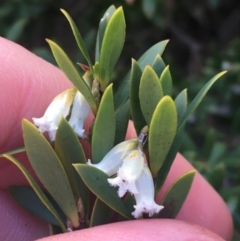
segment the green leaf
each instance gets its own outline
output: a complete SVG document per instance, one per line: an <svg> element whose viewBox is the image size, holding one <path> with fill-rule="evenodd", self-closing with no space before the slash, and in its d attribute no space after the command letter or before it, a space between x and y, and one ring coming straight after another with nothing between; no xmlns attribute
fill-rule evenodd
<svg viewBox="0 0 240 241"><path fill-rule="evenodd" d="M21 147L19 148L11 149L11 150L4 153L5 154L9 155L13 155L19 153L25 152L25 147ZM3 154L0 154L0 158L2 155Z"/></svg>
<svg viewBox="0 0 240 241"><path fill-rule="evenodd" d="M133 59L132 60L131 76L130 80L131 84L130 91L130 104L131 114L135 129L137 133L137 135L139 134L144 126L146 126L146 122L142 113L141 106L140 107L139 92L140 81L142 74L142 72L140 67L137 62Z"/></svg>
<svg viewBox="0 0 240 241"><path fill-rule="evenodd" d="M102 44L103 37L106 29L106 27L111 17L116 10L115 6L113 5L111 5L104 14L100 21L96 44L95 57L95 61L99 61L100 57L100 51Z"/></svg>
<svg viewBox="0 0 240 241"><path fill-rule="evenodd" d="M209 183L213 186L215 190L220 191L222 187L224 180L226 176L226 172L225 165L222 163L220 163L215 166L207 173L206 177Z"/></svg>
<svg viewBox="0 0 240 241"><path fill-rule="evenodd" d="M66 229L65 225L62 220L55 208L52 205L44 193L36 182L28 171L18 160L11 156L7 154L2 154L2 156L14 164L20 170L27 180L33 189L36 193L39 198L46 207L53 215L56 219L58 221L59 225L63 231L64 233L66 230Z"/></svg>
<svg viewBox="0 0 240 241"><path fill-rule="evenodd" d="M149 126L154 112L157 105L163 96L162 86L161 85L158 77L154 70L149 66L146 66L144 70L140 81L139 94L140 104L143 115L148 126Z"/></svg>
<svg viewBox="0 0 240 241"><path fill-rule="evenodd" d="M154 60L152 64L152 68L153 68L157 75L158 76L160 76L165 68L166 66L163 60L159 54L158 54Z"/></svg>
<svg viewBox="0 0 240 241"><path fill-rule="evenodd" d="M116 126L115 121L115 116L113 99L112 84L110 84L104 92L104 93L101 100L98 111L95 121L93 129L92 140L92 161L93 163L97 163L101 161L102 159L113 146L114 142Z"/></svg>
<svg viewBox="0 0 240 241"><path fill-rule="evenodd" d="M160 81L162 86L164 95L167 95L171 96L172 94L172 78L170 73L169 66L166 66L162 73L160 77Z"/></svg>
<svg viewBox="0 0 240 241"><path fill-rule="evenodd" d="M122 7L120 7L114 12L107 25L102 42L100 54L100 59L99 64L100 62L99 73L99 80L101 87L102 92L106 88L108 84L114 68L117 62L123 47L125 39L125 29L126 27L124 15Z"/></svg>
<svg viewBox="0 0 240 241"><path fill-rule="evenodd" d="M16 21L10 26L9 26L5 37L10 40L15 42L19 40L19 39L23 33L25 27L29 21L30 19L26 17L21 17L23 18L18 18L17 21Z"/></svg>
<svg viewBox="0 0 240 241"><path fill-rule="evenodd" d="M149 49L139 58L138 63L142 70L147 65L151 65L155 59L157 55L159 55L161 56L163 52L164 51L166 46L169 41L170 40L163 40L165 41L158 42L158 43L154 45Z"/></svg>
<svg viewBox="0 0 240 241"><path fill-rule="evenodd" d="M164 96L158 104L155 110L150 124L149 133L149 140L148 144L149 150L149 160L151 171L155 178L164 161L166 157L173 142L174 138L176 134L177 124L177 112L176 107L173 100L168 96Z"/></svg>
<svg viewBox="0 0 240 241"><path fill-rule="evenodd" d="M22 122L24 142L29 160L37 176L65 214L71 221L75 228L79 226L79 221L78 212L73 194L67 175L63 167L61 162L58 157L49 143L33 124L28 121L24 119Z"/></svg>
<svg viewBox="0 0 240 241"><path fill-rule="evenodd" d="M157 55L162 55L163 52L169 40L165 40L156 44L149 49L141 56L137 62L142 70L144 69L146 65L152 65L153 62ZM121 83L121 84L116 91L114 96L114 100L116 108L117 108L129 98L130 78L130 70L128 73Z"/></svg>
<svg viewBox="0 0 240 241"><path fill-rule="evenodd" d="M77 69L67 55L57 44L50 40L46 40L49 44L53 54L59 66L68 78L82 94L88 102L94 114L96 114L97 110L97 105L91 91L79 73Z"/></svg>
<svg viewBox="0 0 240 241"><path fill-rule="evenodd" d="M79 48L84 57L88 63L89 66L92 74L94 73L93 70L93 68L91 60L85 45L81 35L75 23L71 17L65 10L61 9L60 10L65 16L69 22L70 25L76 41Z"/></svg>
<svg viewBox="0 0 240 241"><path fill-rule="evenodd" d="M179 128L175 137L171 147L162 166L157 175L155 182L155 188L156 192L157 194L163 184L168 174L172 164L180 147L182 140L184 132L185 127L185 123L180 129ZM183 91L179 93L175 100L175 103L177 111L178 118L178 122L179 124L179 119L183 116L186 111L187 107L187 91L185 88Z"/></svg>
<svg viewBox="0 0 240 241"><path fill-rule="evenodd" d="M178 123L179 121L185 113L187 108L187 89L183 89L185 90L181 91L175 99L175 104L177 109L178 119Z"/></svg>
<svg viewBox="0 0 240 241"><path fill-rule="evenodd" d="M201 156L206 159L208 159L209 158L212 151L214 145L216 141L216 131L214 129L210 129L206 134Z"/></svg>
<svg viewBox="0 0 240 241"><path fill-rule="evenodd" d="M129 100L127 100L123 105L119 107L115 114L116 124L116 128L115 137L114 146L125 140L128 124L129 120L130 104Z"/></svg>
<svg viewBox="0 0 240 241"><path fill-rule="evenodd" d="M192 170L188 172L179 177L170 187L163 198L161 202L161 203L164 207L164 208L158 215L158 217L171 218L175 218L179 212L189 192L196 172L195 170Z"/></svg>
<svg viewBox="0 0 240 241"><path fill-rule="evenodd" d="M114 213L114 212L111 208L98 198L96 198L93 208L91 217L90 226L91 227L92 227L96 226L110 223L111 220Z"/></svg>
<svg viewBox="0 0 240 241"><path fill-rule="evenodd" d="M156 3L158 2L155 0L142 0L142 7L143 11L147 18L151 19L151 17L152 19L154 15L157 8Z"/></svg>
<svg viewBox="0 0 240 241"><path fill-rule="evenodd" d="M115 211L122 215L123 216L129 219L131 219L131 218L130 214L128 214L122 201L118 196L116 188L115 188L111 186L110 185L107 180L109 178L108 175L96 168L95 167L82 164L74 164L74 166L81 177L90 190L102 201Z"/></svg>
<svg viewBox="0 0 240 241"><path fill-rule="evenodd" d="M178 151L181 144L182 138L184 133L185 123L180 129L179 128L172 144L170 149L165 159L163 164L160 169L155 180L155 193L158 193L164 182L168 174L174 160L176 156Z"/></svg>
<svg viewBox="0 0 240 241"><path fill-rule="evenodd" d="M85 192L81 195L79 191L79 189L83 188L83 189L87 187L80 186L79 188L78 183L81 182L76 180L79 179L79 175L76 172L72 165L74 163L86 163L86 159L85 154L77 136L68 122L63 118L62 118L59 124L58 129L56 135L55 146L55 150L65 170L72 189L76 204L78 200L81 196L82 199L86 199L87 197Z"/></svg>
<svg viewBox="0 0 240 241"><path fill-rule="evenodd" d="M209 166L212 167L213 167L219 163L221 157L225 154L227 147L225 143L219 142L215 142L210 155L208 161Z"/></svg>
<svg viewBox="0 0 240 241"><path fill-rule="evenodd" d="M32 214L44 220L49 223L54 225L59 226L59 222L56 218L52 213L52 212L48 210L36 193L33 189L33 188L26 186L12 186L8 188L10 194L19 205L26 210ZM50 195L46 194L45 194L50 203L52 204L61 218L62 222L66 222L66 217L61 210L57 205Z"/></svg>
<svg viewBox="0 0 240 241"><path fill-rule="evenodd" d="M225 71L222 72L214 76L211 80L206 83L193 100L189 105L185 113L180 120L180 123L178 127L180 129L183 124L184 126L184 124L188 118L198 106L208 91L215 82L222 76L227 72Z"/></svg>

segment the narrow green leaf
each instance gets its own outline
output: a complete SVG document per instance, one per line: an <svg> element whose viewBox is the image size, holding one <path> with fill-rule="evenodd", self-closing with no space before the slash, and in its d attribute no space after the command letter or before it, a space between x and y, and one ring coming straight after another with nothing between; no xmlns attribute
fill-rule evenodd
<svg viewBox="0 0 240 241"><path fill-rule="evenodd" d="M43 204L41 200L36 193L31 187L27 186L12 186L8 188L9 193L20 206L32 214L44 220L49 223L54 225L59 226L59 222L56 218L52 213L52 212L48 210L46 206ZM46 194L45 194L50 203L52 204L57 212L61 218L62 222L65 223L66 221L66 217L61 210L57 205L50 195Z"/></svg>
<svg viewBox="0 0 240 241"><path fill-rule="evenodd" d="M102 42L102 44L100 54L100 59L99 64L100 62L99 75L99 80L101 87L102 92L106 88L108 84L114 68L117 62L123 47L125 39L125 29L126 27L124 15L122 7L120 7L114 12L107 25Z"/></svg>
<svg viewBox="0 0 240 241"><path fill-rule="evenodd" d="M166 96L161 99L155 110L150 124L149 133L149 140L148 144L149 150L149 159L151 171L155 178L164 161L166 157L173 142L174 138L176 134L177 124L177 111L173 100L168 96Z"/></svg>
<svg viewBox="0 0 240 241"><path fill-rule="evenodd" d="M151 65L158 54L161 56L169 40L165 40L156 44L149 49L141 56L137 62L142 70L144 69L146 65ZM130 70L123 80L118 88L115 92L114 99L116 108L117 108L129 98L130 78Z"/></svg>
<svg viewBox="0 0 240 241"><path fill-rule="evenodd" d="M99 79L99 66L100 68L99 62L95 62L95 65L93 66L94 74L95 79Z"/></svg>
<svg viewBox="0 0 240 241"><path fill-rule="evenodd" d="M91 60L85 45L82 37L75 23L71 17L65 10L61 9L60 10L65 16L69 22L70 25L76 41L79 48L84 57L88 63L89 66L92 74L94 73L93 70L93 68Z"/></svg>
<svg viewBox="0 0 240 241"><path fill-rule="evenodd" d="M139 94L140 103L142 112L146 122L149 126L154 112L157 105L163 96L163 93L161 84L157 75L153 69L149 66L146 66L144 70L140 81Z"/></svg>
<svg viewBox="0 0 240 241"><path fill-rule="evenodd" d="M156 3L157 5L157 1L155 0L143 0L142 3L142 8L144 13L147 17L147 18L151 19L154 15L157 8Z"/></svg>
<svg viewBox="0 0 240 241"><path fill-rule="evenodd" d="M160 81L162 86L164 95L168 95L171 96L172 94L172 79L171 74L169 68L169 66L166 66L162 73L160 77Z"/></svg>
<svg viewBox="0 0 240 241"><path fill-rule="evenodd" d="M115 119L114 105L113 100L112 84L110 84L104 92L104 93L101 100L98 111L95 121L93 129L92 138L92 161L93 163L97 163L101 161L102 159L113 146L114 142L116 128Z"/></svg>
<svg viewBox="0 0 240 241"><path fill-rule="evenodd" d="M92 227L96 226L110 223L112 217L114 213L113 209L112 209L106 204L98 198L96 198L93 208L90 223L90 227Z"/></svg>
<svg viewBox="0 0 240 241"><path fill-rule="evenodd" d="M210 80L206 83L193 100L189 105L185 113L181 119L178 128L182 128L180 127L185 123L188 118L198 106L208 91L215 82L222 76L227 72L225 71L222 72L216 75Z"/></svg>
<svg viewBox="0 0 240 241"><path fill-rule="evenodd" d="M222 163L220 163L215 166L208 172L206 177L208 181L213 187L216 191L220 191L222 187L224 180L226 176L226 169L224 164Z"/></svg>
<svg viewBox="0 0 240 241"><path fill-rule="evenodd" d="M158 215L158 217L171 218L175 218L179 212L186 199L189 192L196 172L195 170L192 170L188 172L179 177L170 187L163 198L161 202L161 203L164 207L164 208Z"/></svg>
<svg viewBox="0 0 240 241"><path fill-rule="evenodd" d="M138 63L142 70L147 65L151 65L158 54L161 56L166 47L166 46L169 41L170 40L163 40L165 41L158 42L158 43L154 45L149 49L139 58Z"/></svg>
<svg viewBox="0 0 240 241"><path fill-rule="evenodd" d="M16 21L12 22L14 23L5 30L7 30L5 34L6 34L5 37L6 38L12 41L18 41L23 32L25 27L28 23L30 19L27 17L22 17L24 16L20 17L18 17Z"/></svg>
<svg viewBox="0 0 240 241"><path fill-rule="evenodd" d="M66 229L65 225L61 219L61 218L56 210L52 205L44 193L31 175L28 171L18 160L11 156L7 154L3 154L2 156L14 164L20 170L27 180L33 189L36 193L39 198L46 207L53 215L56 219L58 221L59 225L63 231L64 233L66 230Z"/></svg>
<svg viewBox="0 0 240 241"><path fill-rule="evenodd" d="M158 76L160 76L165 68L166 66L163 60L159 54L158 54L154 60L152 64L152 68L153 68L157 75Z"/></svg>
<svg viewBox="0 0 240 241"><path fill-rule="evenodd" d="M187 108L187 89L183 89L185 90L181 91L175 99L175 103L177 111L178 117L178 123L179 121L185 113Z"/></svg>
<svg viewBox="0 0 240 241"><path fill-rule="evenodd" d="M25 147L19 147L21 148L16 148L6 152L3 154L11 155L13 155L19 153L25 152ZM2 154L0 154L0 158L2 155Z"/></svg>
<svg viewBox="0 0 240 241"><path fill-rule="evenodd" d="M100 21L99 26L98 34L97 37L95 53L95 61L99 61L100 57L100 51L104 34L106 29L106 27L111 17L116 10L115 6L113 5L111 5L104 14Z"/></svg>
<svg viewBox="0 0 240 241"><path fill-rule="evenodd" d="M109 178L108 175L96 168L92 166L90 166L83 164L74 164L74 166L81 177L90 190L102 201L115 211L122 215L123 216L131 220L131 216L132 215L128 214L122 201L118 196L117 191L117 189L111 186L110 185L107 180Z"/></svg>
<svg viewBox="0 0 240 241"><path fill-rule="evenodd" d="M37 176L65 214L71 221L75 228L79 226L79 221L78 212L73 194L67 175L58 157L49 143L33 124L28 121L24 119L22 122L24 142L29 160Z"/></svg>
<svg viewBox="0 0 240 241"><path fill-rule="evenodd" d="M81 145L75 133L69 124L65 119L66 118L62 118L59 124L58 129L56 135L55 146L55 150L63 166L66 173L72 189L76 204L80 196L79 191L79 189L77 185L76 176L78 176L75 170L72 165L74 163L86 163L86 159L85 154Z"/></svg>
<svg viewBox="0 0 240 241"><path fill-rule="evenodd" d="M97 110L97 106L94 98L89 88L79 73L77 69L67 55L57 44L50 40L46 40L49 44L53 54L59 66L68 78L82 94L88 102L94 114L96 114Z"/></svg>
<svg viewBox="0 0 240 241"><path fill-rule="evenodd" d="M184 133L185 123L180 129L179 128L172 144L170 149L165 159L163 164L160 169L155 180L155 193L158 193L164 182L168 174L174 160L176 156L178 151L181 144L182 138Z"/></svg>
<svg viewBox="0 0 240 241"><path fill-rule="evenodd" d="M127 130L129 120L130 108L130 103L128 99L123 105L119 107L115 114L116 124L116 128L115 137L114 146L125 140L125 138Z"/></svg>
<svg viewBox="0 0 240 241"><path fill-rule="evenodd" d="M185 125L184 125L179 129L178 130L173 142L164 162L157 175L155 183L155 188L156 192L154 193L158 193L165 180L178 151L181 144L184 132ZM178 120L180 119L185 112L187 108L187 91L185 88L183 91L179 93L175 100L176 109L177 109Z"/></svg>
<svg viewBox="0 0 240 241"><path fill-rule="evenodd" d="M141 106L140 107L139 93L140 81L142 74L141 68L140 67L137 62L133 59L132 60L132 64L130 82L131 82L130 93L130 104L131 114L135 129L137 133L138 134L139 134L143 127L146 126L146 122L142 113Z"/></svg>
<svg viewBox="0 0 240 241"><path fill-rule="evenodd" d="M216 141L216 131L214 129L210 129L210 131L208 131L205 138L204 145L202 151L203 149L201 156L206 159L208 159L209 158L212 151L214 145Z"/></svg>

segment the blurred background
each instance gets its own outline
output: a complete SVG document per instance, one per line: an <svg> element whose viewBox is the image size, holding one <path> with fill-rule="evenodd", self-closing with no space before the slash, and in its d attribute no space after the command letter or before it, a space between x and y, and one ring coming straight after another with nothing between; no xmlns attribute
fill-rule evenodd
<svg viewBox="0 0 240 241"><path fill-rule="evenodd" d="M232 213L235 225L235 234L233 240L240 240L240 37L240 0L183 0L179 1L175 0L98 0L94 1L90 0L1 0L0 7L0 35L20 44L50 62L56 64L44 38L49 38L59 43L75 62L84 62L82 57L79 53L67 21L58 9L63 7L74 19L86 43L92 57L94 56L96 35L99 21L106 9L113 3L116 7L123 5L127 24L127 35L126 42L122 55L118 64L114 78L122 79L130 67L132 57L136 59L152 45L164 39L171 39L163 56L165 63L170 65L174 86L174 92L177 93L187 87L189 100L192 100L199 90L209 79L222 70L228 70L227 75L216 83L204 100L189 120L181 149L181 153L198 169L226 201Z"/></svg>

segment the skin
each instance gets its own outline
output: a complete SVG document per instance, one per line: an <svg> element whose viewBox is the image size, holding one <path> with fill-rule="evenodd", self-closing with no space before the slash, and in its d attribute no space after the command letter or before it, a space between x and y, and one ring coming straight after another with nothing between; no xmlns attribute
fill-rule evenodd
<svg viewBox="0 0 240 241"><path fill-rule="evenodd" d="M21 120L24 118L31 120L32 117L41 117L54 96L67 88L71 87L71 84L60 70L29 52L20 46L7 40L0 38L0 68L1 72L0 103L0 153L19 147L23 146L23 142L21 128ZM41 239L42 240L86 240L90 241L99 240L99 234L105 240L151 240L170 240L230 240L232 235L233 227L231 215L226 205L221 198L197 172L191 190L176 220L140 220L117 223L106 225L62 235L58 235ZM7 192L7 188L12 185L27 185L27 181L14 165L0 157L0 221L1 225L0 240L4 240L8 241L15 240L35 240L48 235L48 227L46 223L34 217L23 210L14 202ZM179 154L178 154L162 189L158 195L157 200L161 199L168 188L180 175L194 168ZM17 157L31 172L34 175L25 155L26 154L18 154ZM135 132L130 122L127 135L127 139L135 136ZM90 151L85 145L86 152Z"/></svg>

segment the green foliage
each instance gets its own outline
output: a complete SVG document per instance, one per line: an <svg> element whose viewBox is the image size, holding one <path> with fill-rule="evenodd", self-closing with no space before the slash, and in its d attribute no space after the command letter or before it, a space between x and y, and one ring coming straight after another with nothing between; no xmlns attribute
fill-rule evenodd
<svg viewBox="0 0 240 241"><path fill-rule="evenodd" d="M153 114L149 129L149 161L152 173L155 178L164 161L172 145L174 138L176 134L177 126L177 111L173 100L168 96L164 96L159 102Z"/></svg>
<svg viewBox="0 0 240 241"><path fill-rule="evenodd" d="M61 162L54 151L51 146L41 133L40 134L36 127L32 124L26 120L23 120L23 132L24 142L27 154L30 162L38 177L48 191L68 218L70 219L75 227L79 227L78 213L75 202L73 194L67 175L63 166Z"/></svg>
<svg viewBox="0 0 240 241"><path fill-rule="evenodd" d="M15 200L21 206L29 212L36 216L53 225L58 226L59 226L59 222L53 214L47 208L42 202L35 191L31 187L23 186L13 186L9 188L9 192L10 194ZM58 206L54 200L50 195L45 193L46 196L48 200L57 212L59 215L63 223L66 222L66 217Z"/></svg>
<svg viewBox="0 0 240 241"><path fill-rule="evenodd" d="M228 191L222 188L225 180L231 183L240 183L238 172L240 151L236 144L232 149L224 140L218 141L219 136L210 131L202 145L196 145L195 140L201 132L201 137L206 124L204 120L195 132L190 129L189 134L184 133L186 123L214 83L224 72L215 76L206 84L206 80L221 70L220 64L225 64L231 71L230 75L234 80L239 74L239 65L235 62L240 59L230 47L226 52L231 61L219 62L221 56L217 56L216 51L212 50L214 57L208 59L208 64L203 70L204 78L196 84L191 84L188 93L190 101L188 105L186 88L178 94L179 89L188 84L177 71L170 73L169 66L165 64L161 56L169 40L159 42L149 49L136 61L132 59L132 65L129 71L125 66L122 72L116 62L122 63L120 56L121 52L126 55L128 49L128 40L124 49L125 33L125 19L122 7L116 8L111 5L104 14L100 22L97 35L93 26L86 20L86 16L93 16L96 20L96 12L87 10L83 11L81 18L71 17L65 10L61 10L68 20L77 44L81 53L73 55L74 62L54 41L47 40L57 63L69 79L88 101L95 116L91 126L89 143L91 147L92 163L99 163L111 148L124 140L129 119L132 119L137 135L147 132L148 140L143 148L155 180L155 194L159 191L165 180L183 139L184 143L181 150L214 187L218 191L222 194L232 211L235 221L240 231L239 213L240 209L239 188ZM118 197L116 189L107 183L108 175L93 167L86 165L86 158L79 140L67 121L68 117L59 123L54 149L48 142L37 130L33 125L24 120L23 125L25 148L35 172L52 197L46 196L23 166L13 156L18 150L2 155L17 166L27 178L36 194L24 188L11 188L11 192L15 199L25 208L51 223L60 226L64 232L66 228L62 216L66 216L77 228L82 218L90 227L110 222L115 212L119 214L119 220L133 219L131 213L135 204L132 196L128 195L124 201ZM167 1L143 0L133 7L138 10L129 13L130 6L125 6L126 19L132 23L143 13L148 18L147 22L154 33L160 29L164 30L168 26L173 35L180 36L181 41L190 42L192 52L199 48L191 38L185 37L185 31L179 32L171 21L176 21L179 11L189 14L180 3L176 3L176 13L173 18L167 18L167 13L172 11L171 6L167 6ZM210 96L207 103L203 104L195 116L201 120L207 119L205 112L218 116L222 106L217 103L214 97L220 94L225 101L230 101L235 106L236 114L231 113L232 117L230 131L239 130L240 110L237 102L239 95L237 91L238 84L232 80L231 85L236 98L232 98L232 93L222 83ZM162 202L166 208L156 216L173 218L177 215L189 192L195 173L189 172L175 181L166 194ZM13 16L12 7L7 4L0 11L0 16L4 19L0 25L6 25L3 29L4 35L13 40L21 39L25 30L36 15L26 12L34 7L24 1L21 7L24 11L16 16L7 28L6 15ZM85 77L75 64L75 60L86 62L90 70L87 83ZM40 16L51 7L45 2L35 1L36 8L34 13ZM184 53L180 58L179 69L189 67L191 61L186 59ZM221 6L220 1L208 1L205 5L213 11ZM40 207L33 210L24 196L34 198ZM91 211L89 196L90 191L96 196L94 206ZM85 30L86 42L77 28L78 24ZM173 56L166 56L167 62L174 62L176 55L173 49ZM91 60L94 52L92 47L96 36L95 63ZM49 52L44 48L40 48L40 52L49 58ZM142 45L144 40L140 38L133 43L137 46ZM135 37L136 30L130 26L129 34ZM146 20L142 18L138 25L146 26ZM78 198L82 198L83 210L79 207ZM199 7L197 3L191 7L191 13ZM92 84L95 80L99 85L93 90ZM52 196L58 204L53 205ZM51 1L56 7L57 1ZM141 55L134 52L134 57ZM153 44L150 37L148 42ZM61 211L56 208L59 204ZM240 46L236 41L236 47Z"/></svg>
<svg viewBox="0 0 240 241"><path fill-rule="evenodd" d="M11 156L7 154L3 154L2 157L6 158L8 160L15 165L16 165L26 178L33 189L40 200L40 202L44 204L44 205L56 219L58 223L62 230L62 231L66 231L65 225L59 214L52 205L48 198L46 196L37 183L31 175L27 170L18 160ZM24 197L24 195L23 194L19 195ZM50 216L49 215L47 212L46 216ZM44 216L44 218L47 219L49 218ZM26 203L24 206L28 206ZM42 214L41 212L41 216L42 218Z"/></svg>
<svg viewBox="0 0 240 241"><path fill-rule="evenodd" d="M191 187L192 182L196 171L189 171L181 176L171 185L162 199L161 202L164 206L165 207L163 211L158 214L159 217L170 218L175 218L178 213L180 210L184 202Z"/></svg>
<svg viewBox="0 0 240 241"><path fill-rule="evenodd" d="M93 129L92 140L92 153L93 163L97 163L100 162L107 153L113 146L114 142L116 126L115 120L114 105L113 100L112 85L113 84L109 85L105 91L100 104L97 117L96 118Z"/></svg>
<svg viewBox="0 0 240 241"><path fill-rule="evenodd" d="M118 196L115 188L109 185L107 181L108 176L103 172L94 167L89 166L82 164L74 164L74 166L81 177L85 183L94 194L102 201L115 211L122 215L123 216L131 220L131 216L127 211L122 201Z"/></svg>

